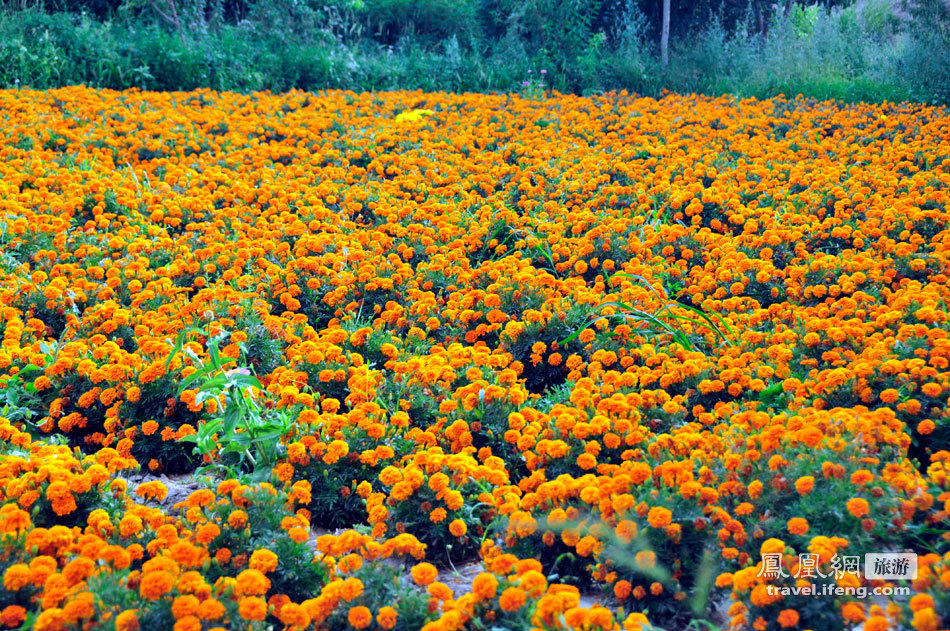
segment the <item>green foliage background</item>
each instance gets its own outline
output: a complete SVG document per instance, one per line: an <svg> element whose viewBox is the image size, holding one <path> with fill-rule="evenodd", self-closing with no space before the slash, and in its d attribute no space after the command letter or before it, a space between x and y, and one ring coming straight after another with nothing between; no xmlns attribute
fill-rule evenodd
<svg viewBox="0 0 950 631"><path fill-rule="evenodd" d="M487 92L549 89L580 94L623 89L652 97L670 91L767 97L780 93L855 101L909 100L950 104L950 6L942 0L829 0L816 4L784 0L673 0L670 67L660 65L658 46L662 0L0 0L0 86L42 89L75 84L118 89L189 90L201 87L237 91L341 88L355 90L408 89Z"/></svg>

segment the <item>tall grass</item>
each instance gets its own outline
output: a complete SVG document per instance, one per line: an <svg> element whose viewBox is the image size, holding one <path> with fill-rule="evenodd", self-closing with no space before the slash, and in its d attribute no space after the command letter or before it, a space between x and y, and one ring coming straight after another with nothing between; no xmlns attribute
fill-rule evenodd
<svg viewBox="0 0 950 631"><path fill-rule="evenodd" d="M381 17L379 23L398 38L388 44L368 35L362 24L349 23L344 16L288 36L286 30L250 21L189 29L180 35L139 15L100 21L85 14L45 13L33 9L0 11L0 86L46 88L75 84L119 89L188 90L200 87L239 91L340 88L358 90L413 89L459 91L518 91L533 70L547 69L546 88L583 93L622 89L654 97L664 90L766 98L780 93L852 101L910 100L942 104L950 103L950 38L937 29L901 24L879 0L848 8L797 8L789 18L776 20L766 37L751 35L747 23L730 29L714 14L699 31L673 42L669 68L662 68L644 16L633 1L609 33L594 33L586 47L558 57L558 51L531 48L528 41L508 33L490 40L474 35L470 29L436 40L397 29Z"/></svg>
<svg viewBox="0 0 950 631"><path fill-rule="evenodd" d="M712 16L705 27L688 40L679 42L673 47L669 69L662 69L656 61L656 49L636 30L637 20L632 17L627 49L618 51L618 83L639 85L641 93L654 94L665 88L673 91L760 97L801 94L820 99L832 98L847 101L897 101L906 99L947 104L950 100L946 86L950 78L950 42L933 29L901 27L892 16L882 17L876 13L877 3L866 3L860 8L796 8L790 18L775 21L766 37L751 35L748 29L727 30L716 16Z"/></svg>

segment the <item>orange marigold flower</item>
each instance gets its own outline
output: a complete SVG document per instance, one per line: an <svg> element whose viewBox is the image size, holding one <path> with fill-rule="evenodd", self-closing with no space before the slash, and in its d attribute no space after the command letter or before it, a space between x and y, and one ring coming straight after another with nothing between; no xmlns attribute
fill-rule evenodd
<svg viewBox="0 0 950 631"><path fill-rule="evenodd" d="M167 497L168 491L164 484L159 481L151 481L140 484L137 488L136 494L145 499L154 499L159 501L163 501Z"/></svg>
<svg viewBox="0 0 950 631"><path fill-rule="evenodd" d="M517 587L509 587L503 591L499 599L499 605L501 609L507 612L515 611L521 608L526 603L526 595L524 591Z"/></svg>
<svg viewBox="0 0 950 631"><path fill-rule="evenodd" d="M4 574L3 581L4 588L9 591L13 592L18 590L29 584L31 576L30 568L24 564L14 564L9 567Z"/></svg>
<svg viewBox="0 0 950 631"><path fill-rule="evenodd" d="M919 593L910 598L909 605L912 611L918 611L925 608L935 608L935 603L934 599L930 594L924 593Z"/></svg>
<svg viewBox="0 0 950 631"><path fill-rule="evenodd" d="M433 582L436 578L438 573L437 569L432 564L425 562L416 564L412 569L411 574L414 581L421 586L426 586Z"/></svg>
<svg viewBox="0 0 950 631"><path fill-rule="evenodd" d="M340 595L345 601L349 602L359 597L364 592L364 586L361 580L353 577L343 580L339 590Z"/></svg>
<svg viewBox="0 0 950 631"><path fill-rule="evenodd" d="M248 516L243 510L234 510L229 515L227 521L230 527L236 530L242 529L247 522Z"/></svg>
<svg viewBox="0 0 950 631"><path fill-rule="evenodd" d="M939 384L935 383L928 383L921 386L921 391L926 395L930 397L937 397L941 395L942 388Z"/></svg>
<svg viewBox="0 0 950 631"><path fill-rule="evenodd" d="M9 605L0 612L0 623L9 628L18 627L26 618L26 610L22 606L14 605Z"/></svg>
<svg viewBox="0 0 950 631"><path fill-rule="evenodd" d="M32 627L34 631L61 631L66 628L67 620L62 609L53 607L44 610L39 614L33 623Z"/></svg>
<svg viewBox="0 0 950 631"><path fill-rule="evenodd" d="M863 498L851 498L846 503L847 510L854 517L859 519L869 514L869 502Z"/></svg>
<svg viewBox="0 0 950 631"><path fill-rule="evenodd" d="M396 626L398 615L396 610L393 607L385 606L380 608L376 618L377 624L383 629L388 631L392 629Z"/></svg>
<svg viewBox="0 0 950 631"><path fill-rule="evenodd" d="M918 631L937 631L939 620L938 616L933 608L924 608L914 612L911 624Z"/></svg>
<svg viewBox="0 0 950 631"><path fill-rule="evenodd" d="M498 579L493 575L486 572L482 572L475 577L472 586L472 593L480 600L490 600L495 596L498 586Z"/></svg>
<svg viewBox="0 0 950 631"><path fill-rule="evenodd" d="M645 614L638 612L632 612L623 620L623 629L626 631L641 631L652 628L650 624L649 620Z"/></svg>
<svg viewBox="0 0 950 631"><path fill-rule="evenodd" d="M795 485L796 491L801 495L807 495L814 489L815 479L813 476L802 476L796 480Z"/></svg>
<svg viewBox="0 0 950 631"><path fill-rule="evenodd" d="M841 616L847 621L853 623L859 623L864 621L866 617L863 605L853 602L846 602L841 607Z"/></svg>
<svg viewBox="0 0 950 631"><path fill-rule="evenodd" d="M288 602L281 607L278 616L281 622L290 627L296 629L304 629L310 622L310 618L304 608L296 603Z"/></svg>
<svg viewBox="0 0 950 631"><path fill-rule="evenodd" d="M809 530L809 525L807 519L799 517L795 517L788 520L787 526L790 533L799 536L807 534Z"/></svg>
<svg viewBox="0 0 950 631"><path fill-rule="evenodd" d="M776 538L769 538L760 545L760 554L763 555L781 553L785 551L785 542Z"/></svg>
<svg viewBox="0 0 950 631"><path fill-rule="evenodd" d="M262 598L255 596L241 598L239 605L239 615L246 620L259 621L265 620L267 615L268 607L267 603Z"/></svg>
<svg viewBox="0 0 950 631"><path fill-rule="evenodd" d="M197 614L200 602L196 596L189 594L175 598L171 608L172 614L177 620L186 616L193 616Z"/></svg>
<svg viewBox="0 0 950 631"><path fill-rule="evenodd" d="M201 602L197 615L203 620L217 620L222 618L226 612L225 606L218 600L213 598L207 598Z"/></svg>
<svg viewBox="0 0 950 631"><path fill-rule="evenodd" d="M249 568L258 570L265 574L273 571L277 568L278 562L278 558L276 554L269 550L263 549L259 549L252 553L248 564Z"/></svg>
<svg viewBox="0 0 950 631"><path fill-rule="evenodd" d="M597 465L597 461L595 457L591 454L587 453L583 453L578 456L576 460L577 465L582 469L588 471L595 468Z"/></svg>
<svg viewBox="0 0 950 631"><path fill-rule="evenodd" d="M363 629L368 627L372 621L372 613L366 606L357 606L349 609L347 620L352 627L356 629Z"/></svg>
<svg viewBox="0 0 950 631"><path fill-rule="evenodd" d="M173 631L201 631L202 627L201 620L195 616L187 616L178 620L173 627Z"/></svg>
<svg viewBox="0 0 950 631"><path fill-rule="evenodd" d="M265 594L270 588L270 581L261 571L254 569L245 569L237 577L237 590L240 595L246 595L253 596Z"/></svg>
<svg viewBox="0 0 950 631"><path fill-rule="evenodd" d="M139 588L140 595L144 598L151 600L156 600L171 591L175 583L175 577L171 572L164 570L147 572L142 578Z"/></svg>
<svg viewBox="0 0 950 631"><path fill-rule="evenodd" d="M618 601L622 602L628 598L632 590L632 584L626 580L621 580L614 584L613 592Z"/></svg>
<svg viewBox="0 0 950 631"><path fill-rule="evenodd" d="M456 537L463 537L467 532L467 526L463 520L459 519L454 519L449 525L449 529L452 535Z"/></svg>
<svg viewBox="0 0 950 631"><path fill-rule="evenodd" d="M881 401L888 404L892 404L898 400L899 394L898 390L894 389L885 389L880 393L880 397Z"/></svg>
<svg viewBox="0 0 950 631"><path fill-rule="evenodd" d="M868 618L864 625L864 631L889 631L890 627L889 623L886 617L882 615L875 615Z"/></svg>
<svg viewBox="0 0 950 631"><path fill-rule="evenodd" d="M796 626L799 621L799 613L794 609L784 609L779 614L777 621L782 628L790 628Z"/></svg>
<svg viewBox="0 0 950 631"><path fill-rule="evenodd" d="M748 487L748 494L751 499L756 499L761 496L764 489L762 482L759 480L754 480Z"/></svg>
<svg viewBox="0 0 950 631"><path fill-rule="evenodd" d="M665 528L672 523L672 513L669 509L662 507L653 507L648 511L647 519L650 526L657 529Z"/></svg>

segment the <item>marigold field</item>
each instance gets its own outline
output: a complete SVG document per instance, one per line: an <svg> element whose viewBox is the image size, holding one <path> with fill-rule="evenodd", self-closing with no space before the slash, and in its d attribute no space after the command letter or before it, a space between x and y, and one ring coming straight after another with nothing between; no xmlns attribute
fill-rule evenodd
<svg viewBox="0 0 950 631"><path fill-rule="evenodd" d="M0 91L0 331L0 534L0 624L8 628L143 630L276 629L520 630L695 629L933 631L950 627L950 287L950 111L917 105L846 105L802 99L744 100L671 95L658 101L617 94L594 97L350 92L263 94L110 92L81 88ZM782 596L769 586L889 587L841 565L844 558L891 551L916 551L920 565L908 595ZM480 563L477 577L461 586L451 581L456 566ZM185 480L200 488L172 502L168 486ZM766 553L781 561L778 576L763 572Z"/></svg>

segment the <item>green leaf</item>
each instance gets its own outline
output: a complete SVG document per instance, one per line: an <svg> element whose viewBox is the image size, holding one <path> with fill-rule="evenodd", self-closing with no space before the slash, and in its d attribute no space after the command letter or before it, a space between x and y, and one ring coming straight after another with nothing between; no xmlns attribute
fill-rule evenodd
<svg viewBox="0 0 950 631"><path fill-rule="evenodd" d="M207 437L211 437L220 430L222 424L220 419L214 418L198 425L198 435L203 438Z"/></svg>
<svg viewBox="0 0 950 631"><path fill-rule="evenodd" d="M189 386L196 381L206 376L211 373L213 369L209 367L202 367L181 380L178 391L179 397L185 390L189 389Z"/></svg>
<svg viewBox="0 0 950 631"><path fill-rule="evenodd" d="M274 430L261 434L257 434L253 437L253 441L257 443L271 441L275 441L283 436L287 432L282 428Z"/></svg>
<svg viewBox="0 0 950 631"><path fill-rule="evenodd" d="M165 369L167 372L170 367L170 365L174 358L183 348L186 331L184 330L179 333L179 334L175 341L172 345L172 350L167 359Z"/></svg>
<svg viewBox="0 0 950 631"><path fill-rule="evenodd" d="M199 387L199 391L213 390L217 390L218 394L224 388L228 381L228 377L224 375L219 375L202 383Z"/></svg>
<svg viewBox="0 0 950 631"><path fill-rule="evenodd" d="M219 354L218 349L218 341L216 337L215 339L209 342L208 347L208 351L212 361L210 364L216 368L220 368L222 364L221 363Z"/></svg>
<svg viewBox="0 0 950 631"><path fill-rule="evenodd" d="M252 375L247 375L239 373L232 373L229 378L234 385L245 388L253 387L259 390L265 390L258 378Z"/></svg>
<svg viewBox="0 0 950 631"><path fill-rule="evenodd" d="M196 395L195 400L196 404L202 403L207 400L216 398L218 393L208 390L200 390Z"/></svg>
<svg viewBox="0 0 950 631"><path fill-rule="evenodd" d="M237 441L232 441L225 446L222 450L223 453L240 453L246 451L246 446L243 444L241 444Z"/></svg>

